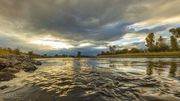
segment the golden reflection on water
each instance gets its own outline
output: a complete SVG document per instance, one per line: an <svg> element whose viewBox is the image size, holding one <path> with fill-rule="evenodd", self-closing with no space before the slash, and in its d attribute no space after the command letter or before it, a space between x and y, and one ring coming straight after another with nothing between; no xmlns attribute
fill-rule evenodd
<svg viewBox="0 0 180 101"><path fill-rule="evenodd" d="M57 59L52 62L52 64L48 65L50 66L44 65L39 68L41 68L35 75L31 77L31 81L29 78L29 81L37 86L39 86L43 89L47 90L49 92L54 91L61 96L67 96L68 92L78 85L85 89L88 89L85 84L87 84L83 82L87 82L92 80L92 78L96 79L96 77L91 75L91 72L103 71L105 73L109 72L110 74L111 77L111 73L116 74L116 72L125 72L129 71L129 73L134 74L147 75L151 76L152 75L154 74L159 75L163 75L164 77L163 73L167 74L168 73L169 74L164 76L174 77L179 76L177 66L179 66L179 64L175 62L168 62L170 63L159 61L154 61L156 62L150 61L139 62L137 61L127 61L107 60L101 60L81 59L74 59L68 58L66 59ZM85 94L90 92L94 92L92 91L86 91ZM144 70L145 74L142 73ZM134 75L137 76L139 75Z"/></svg>
<svg viewBox="0 0 180 101"><path fill-rule="evenodd" d="M33 73L28 75L23 81L23 83L30 84L41 89L41 90L52 93L62 99L66 99L65 101L69 98L74 99L74 97L82 99L83 98L99 98L100 96L101 101L117 101L117 99L125 100L129 99L130 100L138 100L137 94L141 95L146 93L149 94L169 94L178 96L178 94L180 91L179 79L180 75L180 59L175 60L167 59L162 60L156 59L97 59L87 59L75 58L77 59L69 58L59 59L53 58L55 59L40 59L43 63L43 65L39 67L39 69Z"/></svg>
<svg viewBox="0 0 180 101"><path fill-rule="evenodd" d="M30 78L28 81L28 82L32 83L49 92L54 91L56 91L57 95L59 92L59 96L64 96L68 94L66 93L70 91L69 90L73 88L77 85L84 86L80 84L82 83L80 82L76 82L77 78L78 80L79 75L88 75L88 71L89 73L91 69L89 65L88 67L87 60L88 59L62 59L62 64L53 65L48 67L46 66L42 66L43 69L39 70L39 72L31 77ZM81 79L87 79L89 78L85 78L81 77ZM56 60L57 62L59 61L57 60Z"/></svg>

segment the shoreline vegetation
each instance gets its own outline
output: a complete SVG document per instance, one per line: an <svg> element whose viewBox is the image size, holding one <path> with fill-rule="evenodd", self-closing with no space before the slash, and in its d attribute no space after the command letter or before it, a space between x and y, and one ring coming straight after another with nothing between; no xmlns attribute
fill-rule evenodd
<svg viewBox="0 0 180 101"><path fill-rule="evenodd" d="M177 52L157 52L143 53L133 53L119 54L115 54L101 55L97 56L97 58L180 58L180 51L175 51Z"/></svg>
<svg viewBox="0 0 180 101"><path fill-rule="evenodd" d="M118 45L109 46L109 51L104 52L104 51L97 55L98 58L137 58L135 57L142 58L175 58L179 58L180 56L180 46L179 44L180 40L178 40L180 37L180 27L178 28L173 28L169 30L170 34L171 32L172 34L169 39L165 38L162 37L164 36L159 36L158 39L155 35L155 33L149 33L145 39L147 49L140 49L133 47L135 48L127 49L129 48L120 49ZM169 40L171 42L166 42Z"/></svg>

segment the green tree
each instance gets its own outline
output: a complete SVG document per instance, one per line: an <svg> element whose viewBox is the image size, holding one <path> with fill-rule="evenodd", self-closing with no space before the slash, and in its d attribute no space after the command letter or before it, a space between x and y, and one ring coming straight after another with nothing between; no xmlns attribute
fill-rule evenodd
<svg viewBox="0 0 180 101"><path fill-rule="evenodd" d="M17 47L14 51L14 52L16 55L20 55L20 51Z"/></svg>
<svg viewBox="0 0 180 101"><path fill-rule="evenodd" d="M103 51L102 50L101 55L104 55L106 53Z"/></svg>
<svg viewBox="0 0 180 101"><path fill-rule="evenodd" d="M155 49L154 50L155 46L154 35L154 33L149 33L146 38L145 41L146 39L146 46L147 46L149 51L154 51Z"/></svg>
<svg viewBox="0 0 180 101"><path fill-rule="evenodd" d="M125 48L126 49L122 49L121 52L124 53L128 53L129 51L129 50Z"/></svg>
<svg viewBox="0 0 180 101"><path fill-rule="evenodd" d="M110 53L114 54L115 52L116 54L116 48L118 48L114 45L115 46L109 46L109 49Z"/></svg>
<svg viewBox="0 0 180 101"><path fill-rule="evenodd" d="M178 28L173 28L168 31L171 32L175 37L179 38L180 36L180 27Z"/></svg>
<svg viewBox="0 0 180 101"><path fill-rule="evenodd" d="M136 48L133 48L128 52L133 53L139 53L140 51L140 50Z"/></svg>
<svg viewBox="0 0 180 101"><path fill-rule="evenodd" d="M33 55L33 51L29 51L28 53L29 57L32 57Z"/></svg>
<svg viewBox="0 0 180 101"><path fill-rule="evenodd" d="M159 46L162 46L164 44L164 40L162 36L161 36L158 38Z"/></svg>
<svg viewBox="0 0 180 101"><path fill-rule="evenodd" d="M158 39L158 43L157 41L156 45L158 49L158 51L168 51L169 50L169 46L165 44L164 39L161 35Z"/></svg>
<svg viewBox="0 0 180 101"><path fill-rule="evenodd" d="M56 54L55 53L54 57L58 57L60 55Z"/></svg>
<svg viewBox="0 0 180 101"><path fill-rule="evenodd" d="M179 50L179 48L177 40L174 36L172 36L170 37L171 45L171 50L175 51Z"/></svg>
<svg viewBox="0 0 180 101"><path fill-rule="evenodd" d="M81 52L79 50L77 53L77 57L81 57Z"/></svg>
<svg viewBox="0 0 180 101"><path fill-rule="evenodd" d="M47 54L42 55L45 57L47 57Z"/></svg>
<svg viewBox="0 0 180 101"><path fill-rule="evenodd" d="M109 55L111 53L108 51L104 54Z"/></svg>

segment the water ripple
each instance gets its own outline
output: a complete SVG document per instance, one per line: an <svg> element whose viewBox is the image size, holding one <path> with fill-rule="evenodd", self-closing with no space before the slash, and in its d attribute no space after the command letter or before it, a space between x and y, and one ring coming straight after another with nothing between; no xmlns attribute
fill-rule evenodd
<svg viewBox="0 0 180 101"><path fill-rule="evenodd" d="M46 61L36 72L32 74L27 76L23 81L26 85L30 85L28 90L23 88L19 92L19 90L14 91L20 95L25 94L29 96L18 98L18 99L30 101L42 101L42 98L38 96L48 97L44 101L141 101L154 99L158 100L159 99L163 100L164 96L172 99L179 100L180 96L179 73L180 64L178 63L179 59L167 62L167 59L163 60L154 59L153 61L149 61L149 59L143 60L139 62L135 59L126 60L118 59L54 59L50 60L43 59L40 61ZM5 95L9 94L9 92L6 92ZM35 91L37 93L31 93ZM11 99L9 97L5 99Z"/></svg>

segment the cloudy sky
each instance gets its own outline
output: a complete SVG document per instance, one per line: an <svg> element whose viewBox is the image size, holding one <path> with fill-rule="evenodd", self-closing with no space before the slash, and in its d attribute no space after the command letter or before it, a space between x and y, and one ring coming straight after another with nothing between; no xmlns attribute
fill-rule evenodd
<svg viewBox="0 0 180 101"><path fill-rule="evenodd" d="M89 54L94 55L102 50L106 50L109 45L117 45L128 48L135 47L144 48L144 39L148 32L155 32L157 36L159 35L163 35L163 37L169 37L171 33L168 33L168 30L173 27L180 27L180 0L0 0L0 47L6 47L19 48L25 51L32 50L37 53L62 54L62 53L69 54L74 54L78 51L81 51L85 54Z"/></svg>

